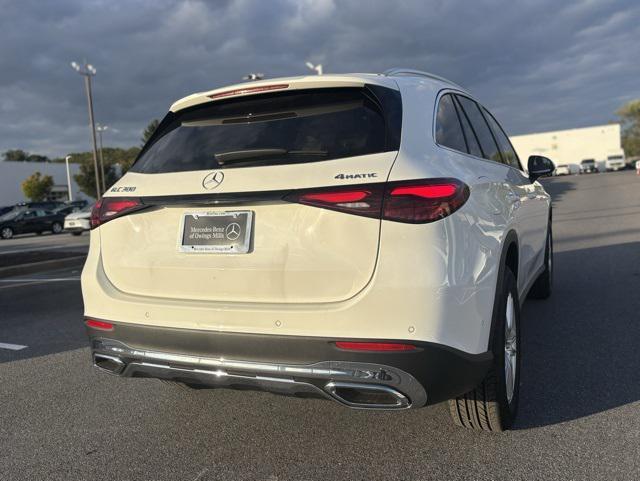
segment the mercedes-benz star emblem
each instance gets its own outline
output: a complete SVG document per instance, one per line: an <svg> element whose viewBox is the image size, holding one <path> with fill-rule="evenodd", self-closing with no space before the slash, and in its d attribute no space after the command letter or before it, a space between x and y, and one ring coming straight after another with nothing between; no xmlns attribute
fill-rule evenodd
<svg viewBox="0 0 640 481"><path fill-rule="evenodd" d="M225 233L227 239L231 241L233 241L237 240L240 235L241 229L239 224L234 222L226 226Z"/></svg>
<svg viewBox="0 0 640 481"><path fill-rule="evenodd" d="M224 178L224 173L221 171L215 171L210 173L203 179L202 184L203 188L207 190L212 190L216 188L223 182Z"/></svg>

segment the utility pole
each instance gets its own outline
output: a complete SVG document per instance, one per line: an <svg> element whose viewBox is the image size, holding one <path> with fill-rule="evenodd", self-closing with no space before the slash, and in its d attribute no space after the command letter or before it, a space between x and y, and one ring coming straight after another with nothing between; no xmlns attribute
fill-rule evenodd
<svg viewBox="0 0 640 481"><path fill-rule="evenodd" d="M97 146L96 131L94 117L91 83L91 77L95 76L97 71L91 64L87 64L86 61L81 65L74 61L75 62L71 62L71 67L78 73L84 77L85 83L85 87L87 99L89 115L89 122L92 135L93 153L96 187L96 199L99 200L101 196L100 181L98 171L98 161Z"/></svg>
<svg viewBox="0 0 640 481"><path fill-rule="evenodd" d="M66 172L68 191L68 198L69 202L73 201L73 196L71 182L70 176L69 161L71 158L70 154L65 157L66 171Z"/></svg>
<svg viewBox="0 0 640 481"><path fill-rule="evenodd" d="M100 165L102 180L102 191L106 193L106 185L104 165L103 156L103 142L102 133L107 130L108 130L108 126L97 124L96 130L97 130L99 137L99 149Z"/></svg>

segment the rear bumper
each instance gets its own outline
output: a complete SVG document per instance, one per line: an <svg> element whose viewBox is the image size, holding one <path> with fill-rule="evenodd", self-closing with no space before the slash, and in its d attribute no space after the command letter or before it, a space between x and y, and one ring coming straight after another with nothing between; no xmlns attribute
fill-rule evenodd
<svg viewBox="0 0 640 481"><path fill-rule="evenodd" d="M483 379L492 362L492 353L470 354L442 345L424 342L406 341L416 346L415 350L396 352L364 352L339 350L332 339L312 337L244 334L123 324L115 324L113 331L103 331L88 327L94 365L103 370L126 377L152 377L214 387L259 389L284 394L325 397L355 408L400 409L434 404L471 390Z"/></svg>

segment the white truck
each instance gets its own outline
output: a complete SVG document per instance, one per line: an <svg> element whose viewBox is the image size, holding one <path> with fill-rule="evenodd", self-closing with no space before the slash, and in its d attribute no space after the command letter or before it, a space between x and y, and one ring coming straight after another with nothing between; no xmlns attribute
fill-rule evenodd
<svg viewBox="0 0 640 481"><path fill-rule="evenodd" d="M616 171L624 169L626 166L626 162L624 152L621 152L616 154L608 155L605 161L605 166L607 171Z"/></svg>

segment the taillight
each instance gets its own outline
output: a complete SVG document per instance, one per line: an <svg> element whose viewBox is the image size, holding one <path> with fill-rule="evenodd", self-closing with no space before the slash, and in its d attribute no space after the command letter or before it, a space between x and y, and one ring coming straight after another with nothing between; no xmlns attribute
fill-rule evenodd
<svg viewBox="0 0 640 481"><path fill-rule="evenodd" d="M323 188L310 190L298 191L285 197L285 200L302 204L370 217L379 218L381 210L384 186L383 184L373 184L369 185L361 185L343 187Z"/></svg>
<svg viewBox="0 0 640 481"><path fill-rule="evenodd" d="M461 180L448 179L427 179L421 180L359 185L340 187L313 189L298 191L285 197L287 201L363 216L407 223L428 223L446 217L461 207L469 197L469 189Z"/></svg>
<svg viewBox="0 0 640 481"><path fill-rule="evenodd" d="M409 223L429 223L445 217L456 211L465 203L469 196L469 189L467 185L456 179L432 179L430 180L405 182L398 184L390 184L386 192L383 213L383 219Z"/></svg>
<svg viewBox="0 0 640 481"><path fill-rule="evenodd" d="M416 350L415 346L411 344L399 343L377 342L358 342L338 341L334 344L340 349L358 351L377 351L388 352L407 351Z"/></svg>
<svg viewBox="0 0 640 481"><path fill-rule="evenodd" d="M141 209L147 207L137 198L109 197L103 197L92 208L90 221L91 229L95 228L105 223L110 220Z"/></svg>

